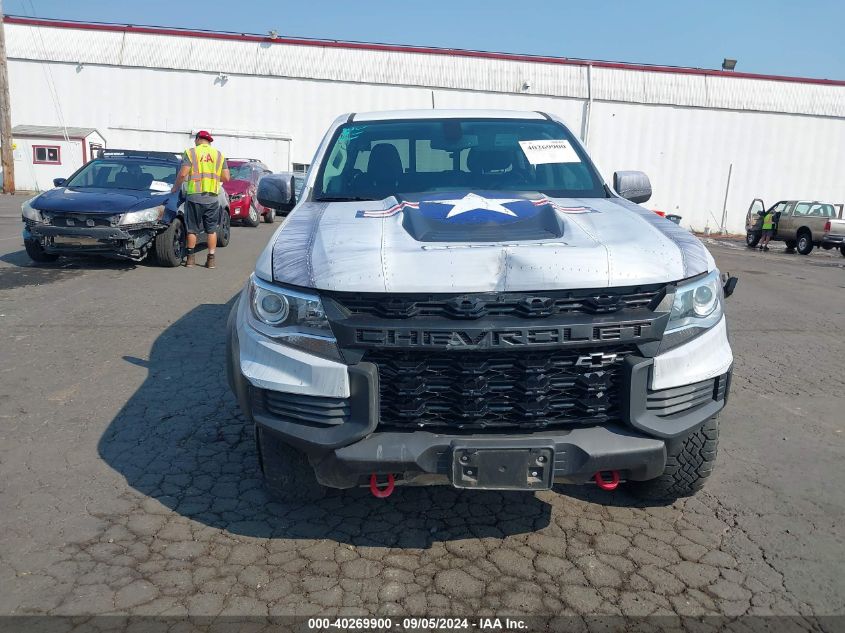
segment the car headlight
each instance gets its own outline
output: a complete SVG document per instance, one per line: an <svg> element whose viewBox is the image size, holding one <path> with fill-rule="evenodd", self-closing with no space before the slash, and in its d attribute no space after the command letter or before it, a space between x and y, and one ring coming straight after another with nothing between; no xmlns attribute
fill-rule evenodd
<svg viewBox="0 0 845 633"><path fill-rule="evenodd" d="M119 223L122 225L129 225L152 222L155 222L162 218L165 210L164 204L155 207L138 211L130 212L124 214Z"/></svg>
<svg viewBox="0 0 845 633"><path fill-rule="evenodd" d="M719 323L723 315L723 289L719 271L715 270L705 276L678 286L673 295L667 295L665 302L671 301L670 317L660 348L660 352L676 347L694 338Z"/></svg>
<svg viewBox="0 0 845 633"><path fill-rule="evenodd" d="M23 202L21 206L22 216L24 219L39 223L43 221L42 215L40 211L31 206L31 203L34 198Z"/></svg>
<svg viewBox="0 0 845 633"><path fill-rule="evenodd" d="M249 280L249 323L252 328L264 335L286 345L332 360L341 361L341 357L320 299L318 296L279 286L263 281L252 275Z"/></svg>

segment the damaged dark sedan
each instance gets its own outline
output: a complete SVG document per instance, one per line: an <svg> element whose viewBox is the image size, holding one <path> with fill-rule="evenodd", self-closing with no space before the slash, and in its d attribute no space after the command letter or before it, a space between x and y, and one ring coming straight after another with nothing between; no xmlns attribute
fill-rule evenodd
<svg viewBox="0 0 845 633"><path fill-rule="evenodd" d="M160 265L171 268L180 264L185 251L185 228L182 216L183 196L171 192L180 164L180 158L176 153L123 150L103 150L98 158L89 162L68 178L54 180L55 187L22 204L24 246L27 253L34 262L50 262L67 255L92 255L136 261L151 257ZM221 189L221 221L218 231L218 246L227 246L230 228L227 196Z"/></svg>

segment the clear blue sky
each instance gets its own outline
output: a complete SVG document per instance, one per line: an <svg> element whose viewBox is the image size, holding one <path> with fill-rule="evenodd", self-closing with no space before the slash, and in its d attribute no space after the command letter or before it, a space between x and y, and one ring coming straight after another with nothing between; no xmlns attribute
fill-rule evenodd
<svg viewBox="0 0 845 633"><path fill-rule="evenodd" d="M358 0L354 2L332 0L116 0L3 0L4 10L10 14L66 19L166 26L262 34L273 28L283 35L331 39L423 45L667 65L719 68L724 57L738 58L737 71L836 79L845 79L845 0L581 0L574 2L567 0Z"/></svg>

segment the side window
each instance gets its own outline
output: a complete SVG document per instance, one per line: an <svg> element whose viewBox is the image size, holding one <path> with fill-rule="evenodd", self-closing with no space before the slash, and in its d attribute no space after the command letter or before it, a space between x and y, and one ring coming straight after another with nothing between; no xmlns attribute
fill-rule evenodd
<svg viewBox="0 0 845 633"><path fill-rule="evenodd" d="M793 215L798 216L805 216L807 215L811 205L808 203L797 203L793 211Z"/></svg>
<svg viewBox="0 0 845 633"><path fill-rule="evenodd" d="M339 178L347 162L347 142L338 141L334 146L331 154L326 162L322 180L322 187L323 191L328 192L338 191L341 186Z"/></svg>
<svg viewBox="0 0 845 633"><path fill-rule="evenodd" d="M443 172L452 170L453 162L450 153L444 150L431 148L431 139L419 139L415 143L416 172Z"/></svg>
<svg viewBox="0 0 845 633"><path fill-rule="evenodd" d="M792 216L795 204L796 203L790 202L787 205L785 210L782 215L785 216Z"/></svg>
<svg viewBox="0 0 845 633"><path fill-rule="evenodd" d="M775 213L783 213L786 207L787 203L785 202L780 202L773 207L772 210Z"/></svg>
<svg viewBox="0 0 845 633"><path fill-rule="evenodd" d="M822 216L826 218L836 218L836 213L833 205L828 204L824 204L822 207Z"/></svg>

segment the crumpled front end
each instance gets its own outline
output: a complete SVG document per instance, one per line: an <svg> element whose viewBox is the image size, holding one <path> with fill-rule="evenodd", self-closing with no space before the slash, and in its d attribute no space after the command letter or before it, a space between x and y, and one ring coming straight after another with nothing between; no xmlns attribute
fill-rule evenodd
<svg viewBox="0 0 845 633"><path fill-rule="evenodd" d="M25 240L37 241L46 253L65 255L94 255L136 261L143 260L154 245L155 236L167 227L159 221L137 223L129 225L120 224L121 214L114 215L46 212L41 212L42 220L37 222L26 218L23 234Z"/></svg>

